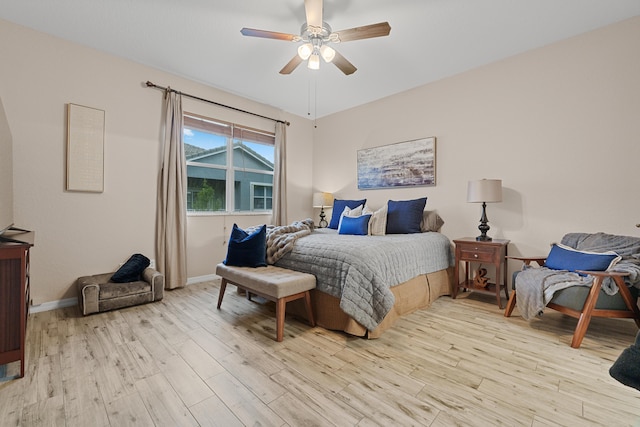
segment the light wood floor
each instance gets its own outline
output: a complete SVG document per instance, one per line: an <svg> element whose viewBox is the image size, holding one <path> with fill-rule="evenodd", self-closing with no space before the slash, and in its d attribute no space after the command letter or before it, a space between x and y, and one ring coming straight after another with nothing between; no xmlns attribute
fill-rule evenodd
<svg viewBox="0 0 640 427"><path fill-rule="evenodd" d="M168 292L161 302L85 317L80 316L75 307L30 315L28 330L26 378L0 383L0 425L5 426L180 426L184 425L339 426L491 426L496 425L519 426L615 426L640 425L640 393L613 380L607 370L623 349L632 343L637 329L630 320L594 319L580 350L568 347L575 321L549 309L541 320L528 324L517 315L505 319L492 298L469 293L455 300L443 296L430 307L402 319L378 340L365 340L317 328L287 317L284 342L275 342L273 305L248 302L230 286L220 312L215 307L219 286L217 282L207 282ZM17 364L11 364L8 373L17 370Z"/></svg>

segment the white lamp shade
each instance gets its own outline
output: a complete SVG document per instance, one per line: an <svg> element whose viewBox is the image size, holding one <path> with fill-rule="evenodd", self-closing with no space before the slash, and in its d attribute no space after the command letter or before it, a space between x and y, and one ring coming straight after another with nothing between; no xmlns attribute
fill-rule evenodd
<svg viewBox="0 0 640 427"><path fill-rule="evenodd" d="M482 203L502 202L502 184L501 180L495 179L481 179L483 180L471 181L468 182L467 198L467 202L476 203Z"/></svg>
<svg viewBox="0 0 640 427"><path fill-rule="evenodd" d="M331 193L322 192L318 192L313 194L313 207L318 208L331 207L333 204L333 197Z"/></svg>

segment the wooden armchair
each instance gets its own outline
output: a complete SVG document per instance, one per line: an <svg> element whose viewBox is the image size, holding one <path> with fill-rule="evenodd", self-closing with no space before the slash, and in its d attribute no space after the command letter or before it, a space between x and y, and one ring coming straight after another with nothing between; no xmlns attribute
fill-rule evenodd
<svg viewBox="0 0 640 427"><path fill-rule="evenodd" d="M592 317L619 318L633 318L636 324L640 329L640 312L637 302L639 292L637 288L627 286L622 278L629 275L629 272L606 271L589 271L577 270L576 272L592 276L594 280L591 287L581 286L573 286L556 292L546 307L556 310L578 319L571 343L571 348L579 348L585 335ZM516 304L516 298L515 277L517 273L513 275L512 286L512 292L506 307L504 317L510 317ZM602 288L603 280L609 276L617 285L619 292L614 295L607 294ZM539 266L543 266L546 261L546 257L506 257L508 258L522 261L525 265L530 266L532 262L536 262Z"/></svg>

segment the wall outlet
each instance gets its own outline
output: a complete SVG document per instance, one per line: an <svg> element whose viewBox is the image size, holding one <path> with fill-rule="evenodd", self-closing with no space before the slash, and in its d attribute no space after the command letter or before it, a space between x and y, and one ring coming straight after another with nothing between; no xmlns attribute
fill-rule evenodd
<svg viewBox="0 0 640 427"><path fill-rule="evenodd" d="M156 268L155 265L155 259L151 259L150 262L149 267L154 269Z"/></svg>

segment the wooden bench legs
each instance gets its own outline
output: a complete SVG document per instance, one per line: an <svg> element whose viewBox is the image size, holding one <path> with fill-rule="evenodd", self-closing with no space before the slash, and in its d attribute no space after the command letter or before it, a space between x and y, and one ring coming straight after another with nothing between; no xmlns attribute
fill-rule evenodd
<svg viewBox="0 0 640 427"><path fill-rule="evenodd" d="M247 299L250 299L250 294L255 294L276 303L276 340L279 342L283 341L284 335L284 327L286 303L292 301L299 299L304 298L305 304L310 326L315 327L315 321L311 304L310 292L306 291L276 299L270 296L259 293L236 284L240 289L244 289L247 293ZM218 300L217 308L220 309L228 281L227 279L222 278Z"/></svg>
<svg viewBox="0 0 640 427"><path fill-rule="evenodd" d="M219 294L217 306L217 309L220 309L224 295L226 288L227 283L227 279L223 278L222 279Z"/></svg>
<svg viewBox="0 0 640 427"><path fill-rule="evenodd" d="M310 326L315 327L315 321L311 306L310 291L306 291L300 293L281 298L276 300L276 333L277 341L281 342L283 339L286 303L297 299L304 298L305 304Z"/></svg>

